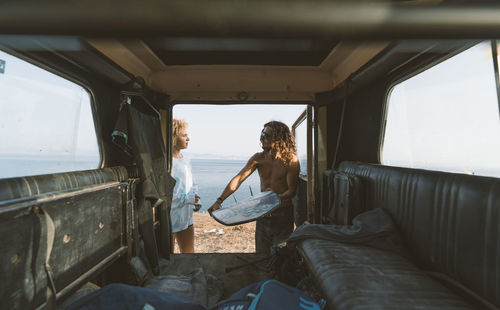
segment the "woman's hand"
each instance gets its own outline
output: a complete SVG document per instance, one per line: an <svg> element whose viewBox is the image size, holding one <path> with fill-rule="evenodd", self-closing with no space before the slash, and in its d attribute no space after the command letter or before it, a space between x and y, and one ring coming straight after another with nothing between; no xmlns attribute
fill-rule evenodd
<svg viewBox="0 0 500 310"><path fill-rule="evenodd" d="M213 213L212 212L217 210L221 208L221 205L217 200L208 210L209 213Z"/></svg>
<svg viewBox="0 0 500 310"><path fill-rule="evenodd" d="M195 203L194 204L193 203L194 207L193 211L196 212L200 210L202 206L203 205L199 204L198 203L201 198L197 193L196 195L195 193L194 198Z"/></svg>

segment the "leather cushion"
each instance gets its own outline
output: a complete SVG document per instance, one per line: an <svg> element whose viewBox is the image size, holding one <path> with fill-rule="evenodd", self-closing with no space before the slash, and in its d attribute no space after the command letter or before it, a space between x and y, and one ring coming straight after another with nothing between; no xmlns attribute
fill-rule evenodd
<svg viewBox="0 0 500 310"><path fill-rule="evenodd" d="M416 267L413 263L404 258L400 255L362 245L346 244L327 240L309 239L299 243L298 248L305 260L309 270L319 286L327 302L328 309L337 309L342 310L359 309L475 309L460 297Z"/></svg>

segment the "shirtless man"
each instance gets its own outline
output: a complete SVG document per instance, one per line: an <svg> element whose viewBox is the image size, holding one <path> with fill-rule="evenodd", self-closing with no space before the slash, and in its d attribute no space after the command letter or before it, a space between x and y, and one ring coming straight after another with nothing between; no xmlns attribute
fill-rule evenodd
<svg viewBox="0 0 500 310"><path fill-rule="evenodd" d="M296 153L296 147L295 140L288 127L283 123L276 121L272 121L265 124L261 134L260 139L263 151L255 154L250 158L242 170L234 177L231 180L215 203L209 208L209 212L219 209L223 201L238 189L239 186L257 169L260 177L261 191L265 191L270 190L278 194L281 200L281 205L274 211L265 217L258 219L256 225L255 236L256 252L262 252L269 253L271 246L284 241L293 230L293 209L291 201L296 191L296 186L300 169L299 162Z"/></svg>

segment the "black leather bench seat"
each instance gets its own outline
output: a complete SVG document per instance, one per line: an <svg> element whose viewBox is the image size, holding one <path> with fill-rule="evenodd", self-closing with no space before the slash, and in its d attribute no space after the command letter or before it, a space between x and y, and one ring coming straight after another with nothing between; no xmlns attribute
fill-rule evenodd
<svg viewBox="0 0 500 310"><path fill-rule="evenodd" d="M305 260L311 274L322 291L327 302L327 308L344 310L353 309L463 309L476 309L459 296L415 266L412 262L398 254L361 245L345 244L334 241L314 239L307 239L298 244L299 251Z"/></svg>
<svg viewBox="0 0 500 310"><path fill-rule="evenodd" d="M352 209L373 210L380 208L389 214L410 257L407 261L395 255L371 248L316 240L305 241L300 247L319 286L324 290L332 309L359 309L365 307L372 309L416 308L433 309L499 309L500 302L500 178L406 168L346 161L339 165L337 172L359 178L363 185L354 191L364 207ZM336 195L341 198L349 194L341 191L335 192L335 186L324 193ZM416 266L430 273L419 271Z"/></svg>

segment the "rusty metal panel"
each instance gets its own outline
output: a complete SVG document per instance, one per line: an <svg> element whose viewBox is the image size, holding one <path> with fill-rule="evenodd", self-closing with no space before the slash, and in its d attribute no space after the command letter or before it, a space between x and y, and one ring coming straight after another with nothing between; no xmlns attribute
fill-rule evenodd
<svg viewBox="0 0 500 310"><path fill-rule="evenodd" d="M34 302L39 303L43 301L41 294L41 288L44 287L45 281L43 270L43 258L37 254L40 241L33 242L35 238L40 238L40 224L36 216L30 212L30 208L26 208L21 210L12 210L8 212L1 211L0 216L0 294L3 306L10 309L26 309Z"/></svg>
<svg viewBox="0 0 500 310"><path fill-rule="evenodd" d="M93 275L91 271L97 272L96 266L102 266L104 262L111 262L114 258L126 253L126 190L128 184L117 181L83 187L78 189L47 193L25 198L0 202L0 277L3 281L0 285L0 294L3 298L3 306L10 308L32 308L44 303L47 284L47 278L44 268L45 259L48 251L47 240L53 238L53 243L49 260L57 292L68 291L68 287L76 286L75 282L83 282ZM47 232L47 224L36 210L41 210L49 216L54 225L55 232L51 238Z"/></svg>

